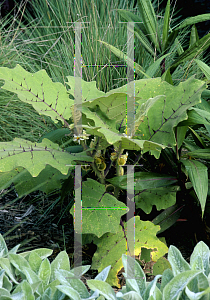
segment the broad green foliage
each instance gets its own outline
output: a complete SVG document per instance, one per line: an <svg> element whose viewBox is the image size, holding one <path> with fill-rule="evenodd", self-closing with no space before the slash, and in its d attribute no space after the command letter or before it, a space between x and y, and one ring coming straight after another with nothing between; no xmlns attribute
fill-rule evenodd
<svg viewBox="0 0 210 300"><path fill-rule="evenodd" d="M64 86L60 83L53 83L47 74L45 70L42 70L33 74L26 71L18 64L14 69L10 69L1 67L0 72L0 78L4 79L5 83L2 88L9 91L17 93L20 100L28 103L32 105L40 114L50 116L53 121L58 122L59 119L64 124L71 116L71 112L70 108L74 101L70 99L66 90Z"/></svg>
<svg viewBox="0 0 210 300"><path fill-rule="evenodd" d="M88 165L94 172L97 179L88 179L82 182L82 199L83 217L82 234L88 234L99 247L93 257L93 268L101 270L109 264L113 267L106 281L117 286L117 273L122 267L121 255L126 253L126 236L120 223L121 218L129 210L124 202L118 198L119 190L127 190L127 178L125 165L129 155L126 150L134 150L138 156L148 152L158 160L162 151L168 158L168 162L174 161L170 151L177 153L185 138L187 127L179 125L188 120L188 114L195 105L194 115L201 115L207 102L201 98L201 94L207 88L205 83L192 77L175 87L163 81L159 78L135 80L135 99L136 103L135 128L134 136L129 137L125 134L126 118L127 85L104 93L98 90L94 82L82 82L82 116L83 138L75 136L61 145L61 139L67 135L71 134L74 128L73 116L74 100L70 99L68 93L74 95L75 82L73 76L68 76L68 84L71 89L67 91L62 84L53 83L44 71L40 71L34 74L27 73L22 67L18 66L14 69L0 68L0 79L4 81L3 88L18 95L21 100L31 104L41 114L50 116L54 122L61 121L67 128L56 130L43 136L35 143L17 137L13 141L0 143L0 174L1 184L0 189L6 188L13 182L20 197L21 196L37 189L48 193L54 189L61 187L61 180L74 176L73 169L75 165ZM169 214L173 214L171 207L175 210L176 196L180 189L178 175L172 175L144 172L135 172L134 176L135 200L136 206L149 213L155 204L158 210L169 209L163 218L157 218L153 222L144 222L135 217L135 255L141 254L141 248L151 249L151 259L155 262L167 252L167 247L156 237L157 233L171 225L167 220ZM43 284L38 287L40 293L55 280L55 271L65 258L57 264L52 262L51 269L48 260L41 261L34 252L31 258L17 259L15 252L9 256L19 273L27 272L28 279L36 282L38 277L42 278ZM208 189L208 176L205 165L199 162L199 173L197 169L198 163L193 164L188 158L178 161L189 175L191 187L193 186L198 197L203 213L205 206ZM107 179L104 172L108 173L113 165L116 169L117 176ZM105 156L105 152L110 150L110 146L114 146L115 152L109 162ZM8 258L2 258L4 266L14 279L14 275L10 269ZM113 195L107 191L107 186L110 182L113 189ZM200 183L200 177L205 186L201 190ZM74 145L74 141L81 141L81 145ZM95 136L90 141L87 134ZM74 216L74 206L69 212ZM197 143L202 144L200 138L196 138ZM134 222L133 217L127 222ZM123 228L128 228L126 221ZM195 149L191 148L192 156ZM31 263L36 257L36 262ZM68 289L67 294L72 292Z"/></svg>
<svg viewBox="0 0 210 300"><path fill-rule="evenodd" d="M136 193L135 199L136 207L143 209L146 213L150 213L152 209L152 205L156 205L157 209L160 210L166 208L175 204L176 200L176 193L180 187L176 186L171 186L177 182L177 178L169 177L169 176L152 173L144 172L136 172L134 181L135 195ZM107 180L113 184L121 189L127 190L127 175L122 175L124 176L117 177Z"/></svg>
<svg viewBox="0 0 210 300"><path fill-rule="evenodd" d="M187 119L187 109L201 102L200 95L204 89L204 85L202 82L192 77L187 80L174 87L158 78L152 79L146 79L135 81L135 92L136 102L139 104L136 112L136 116L138 124L138 128L144 135L141 139L155 142L166 146L170 145L171 146L176 144L173 128L180 122ZM157 99L149 107L149 108L145 115L143 113L146 109L145 105L153 99ZM126 92L127 87L125 86L111 91L114 92ZM144 116L143 120L139 118L143 115Z"/></svg>
<svg viewBox="0 0 210 300"><path fill-rule="evenodd" d="M141 132L135 140L120 136L115 127L117 122L125 124L127 94L126 96L127 85L121 87L110 91L103 97L83 103L83 112L87 119L82 120L88 133L105 138L109 144L115 144L118 148L120 143L122 143L122 148L129 150L138 150L142 149L143 153L149 151L158 159L160 155L161 149L169 145L171 146L176 144L173 128L180 122L187 119L187 109L201 102L200 95L205 88L205 84L201 81L197 80L192 77L176 87L174 87L158 78L152 79L146 79L135 81L135 100L137 104L136 118L135 122L137 130ZM85 90L89 91L91 87L90 83L86 83ZM95 121L90 126L88 126L88 119ZM89 89L86 87L90 85Z"/></svg>
<svg viewBox="0 0 210 300"><path fill-rule="evenodd" d="M9 172L4 173L0 173L1 187L5 185L5 187L10 186L13 181L17 194L21 197L30 193L34 191L39 190L44 192L48 194L53 191L57 188L61 188L62 187L61 183L61 179L65 179L69 177L69 171L67 175L64 175L58 170L54 168L49 165L46 165L45 169L42 170L37 177L33 177L27 170L22 167L18 167Z"/></svg>

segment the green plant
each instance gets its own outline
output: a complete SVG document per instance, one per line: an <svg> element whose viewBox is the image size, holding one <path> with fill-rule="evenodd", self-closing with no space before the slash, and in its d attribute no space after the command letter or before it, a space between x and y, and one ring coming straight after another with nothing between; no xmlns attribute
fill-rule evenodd
<svg viewBox="0 0 210 300"><path fill-rule="evenodd" d="M162 299L165 300L171 300L180 299L184 300L201 299L205 300L210 299L210 287L209 283L210 265L209 263L210 251L207 245L200 241L196 246L190 258L190 265L185 261L180 252L175 246L170 246L168 254L168 259L173 270L166 269L162 275L156 275L152 282L146 282L145 275L137 261L134 261L134 271L131 267L133 263L133 258L123 254L122 259L125 271L124 275L126 279L126 285L115 296L114 292L108 283L97 280L87 280L87 284L92 290L99 291L100 295L107 299L113 298L114 299L125 299L154 300ZM157 281L161 279L161 284ZM133 273L135 274L135 278L133 277Z"/></svg>
<svg viewBox="0 0 210 300"><path fill-rule="evenodd" d="M70 266L68 254L64 251L60 252L54 260L50 263L48 257L52 254L53 250L45 248L41 248L26 252L22 252L17 254L20 244L8 251L6 244L1 234L0 235L0 300L12 300L16 299L21 300L52 300L61 299L66 300L70 298L77 299L83 299L91 297L98 298L98 291L94 292L92 290L88 292L86 287L83 282L79 279L83 274L87 272L91 265L82 266L82 270L78 274L78 268L72 269L70 271ZM110 266L94 277L98 280L105 281L107 277Z"/></svg>
<svg viewBox="0 0 210 300"><path fill-rule="evenodd" d="M60 83L53 83L44 70L31 74L18 65L14 69L0 68L0 79L5 81L3 88L18 95L20 100L31 104L40 114L49 116L55 123L61 121L66 128L53 131L35 143L17 137L11 142L0 142L0 158L1 183L3 187L7 186L8 178L13 181L19 192L23 194L20 183L24 181L27 173L27 182L23 192L40 189L46 193L61 186L61 180L74 176L74 165L79 164L88 164L95 173L87 173L94 178L85 179L87 172L83 170L83 186L82 190L83 208L83 223L82 234L86 235L88 241L94 241L98 248L93 258L92 269L102 270L110 261L113 267L106 281L118 286L116 275L122 267L121 255L126 252L126 233L127 223L123 223L121 218L126 212L127 208L124 199L120 198L120 190L127 190L127 175L122 175L122 167L126 171L123 166L129 158L130 153L137 152L137 158L133 165L137 164L142 154L147 152L158 161L162 151L175 149L175 155L184 141L187 128L178 129L179 124L188 118L188 110L201 102L200 96L207 86L204 82L191 78L175 87L160 79L146 79L135 81L135 93L137 106L135 124L135 135L131 137L122 132L126 129L126 86L105 93L97 89L94 82L86 82L82 80L82 118L83 136L66 137L70 140L62 144L58 143L61 138L72 133L74 126L73 106L75 101L69 98L70 93L73 97L75 81L74 77L68 76L69 91ZM176 203L176 195L182 187L179 177L183 172L171 176L156 173L140 172L135 171L135 198L136 206L142 208L147 214L154 204L158 210L168 208ZM140 255L142 247L151 251L151 260L156 261L167 252L167 247L155 236L161 228L148 221L143 222L136 217L135 223L136 232L135 255ZM208 189L208 177L206 166L200 162L196 161L192 164L190 159L181 160L178 155L176 161L179 167L186 168L191 181L185 185L185 189L193 187L200 203L203 216ZM40 187L40 182L44 179L47 184ZM74 206L69 212L74 215ZM87 134L91 135L95 139L89 139ZM110 161L104 154L110 154ZM74 141L82 144L76 146ZM95 224L96 219L101 221ZM127 154L122 153L127 149ZM111 149L113 144L115 151ZM133 218L127 222L133 222ZM114 171L116 167L116 178Z"/></svg>
<svg viewBox="0 0 210 300"><path fill-rule="evenodd" d="M141 62L141 57L136 57L135 61L135 72L138 74L143 74L143 78L150 78L154 76L162 76L162 78L171 84L174 84L172 80L178 77L179 82L183 76L184 77L188 78L189 69L195 70L195 68L190 68L194 65L193 60L201 55L210 45L210 33L200 39L199 38L195 24L204 21L209 20L210 14L204 14L188 18L178 25L171 25L172 17L170 14L170 0L168 0L163 19L158 19L159 11L156 15L151 0L146 1L142 0L138 0L138 11L140 15L133 14L132 12L121 9L116 10L126 22L134 22L135 26L135 36L139 42L137 46L143 47L146 52L150 55L150 64L149 62L145 71L137 61ZM183 33L179 36L179 31L193 24L191 31L189 45L188 49L184 51L182 45L184 37ZM133 61L128 58L124 53L108 43L101 40L98 41L102 43L107 47L118 57L119 57L125 61L128 59L127 63L133 65ZM182 77L180 73L180 72L179 68L183 69ZM179 76L177 76L176 72L179 72ZM174 72L175 77L172 77Z"/></svg>

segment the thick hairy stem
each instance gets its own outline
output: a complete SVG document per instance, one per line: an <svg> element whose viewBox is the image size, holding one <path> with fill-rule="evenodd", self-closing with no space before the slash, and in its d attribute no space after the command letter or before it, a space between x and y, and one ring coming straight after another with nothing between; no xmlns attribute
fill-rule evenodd
<svg viewBox="0 0 210 300"><path fill-rule="evenodd" d="M99 179L101 184L104 184L105 186L105 180L104 171L101 172L99 171L95 162L94 161L91 165L95 173ZM96 146L95 148L92 152L92 154L89 152L86 153L94 158L96 154L99 147L99 145L100 137L97 137Z"/></svg>
<svg viewBox="0 0 210 300"><path fill-rule="evenodd" d="M98 170L97 166L94 161L92 164L91 162L91 165L94 171L98 178L99 178L100 182L101 183L105 185L105 183L104 172L103 174ZM96 145L95 149L92 152L91 154L91 151L87 151L87 155L93 157L93 159L96 154L99 146L99 142L100 138L98 136L97 139ZM84 151L88 149L87 145L86 145L85 141L82 140L80 141ZM78 135L78 132L77 133Z"/></svg>
<svg viewBox="0 0 210 300"><path fill-rule="evenodd" d="M95 163L95 162L91 164L92 167L95 173L99 179L101 184L104 184L105 186L105 179L101 172L99 171Z"/></svg>
<svg viewBox="0 0 210 300"><path fill-rule="evenodd" d="M120 148L122 147L122 143L120 143L119 149L117 151L116 166L116 171L117 177L121 176L120 173L120 166L118 164L118 159L120 156L122 152L123 154L124 149ZM114 193L114 198L115 196L118 200L118 197L120 189L119 187L116 187Z"/></svg>

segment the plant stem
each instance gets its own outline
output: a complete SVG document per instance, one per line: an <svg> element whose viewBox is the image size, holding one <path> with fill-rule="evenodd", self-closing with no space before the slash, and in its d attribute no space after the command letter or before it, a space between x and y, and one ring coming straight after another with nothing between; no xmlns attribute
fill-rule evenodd
<svg viewBox="0 0 210 300"><path fill-rule="evenodd" d="M105 182L104 171L101 172L99 171L95 162L94 161L91 165L95 173L98 177L100 181L100 183L105 185ZM94 150L92 151L92 155L90 151L87 152L87 156L88 155L94 158L96 154L99 147L99 145L100 137L97 137L96 146ZM86 144L85 146L87 147Z"/></svg>
<svg viewBox="0 0 210 300"><path fill-rule="evenodd" d="M124 149L122 149L122 142L120 142L120 144L119 148L117 152L116 165L116 173L118 178L120 175L120 166L118 164L118 159L120 156L122 152L123 154ZM114 197L116 197L118 199L120 188L118 187L116 187L114 193Z"/></svg>

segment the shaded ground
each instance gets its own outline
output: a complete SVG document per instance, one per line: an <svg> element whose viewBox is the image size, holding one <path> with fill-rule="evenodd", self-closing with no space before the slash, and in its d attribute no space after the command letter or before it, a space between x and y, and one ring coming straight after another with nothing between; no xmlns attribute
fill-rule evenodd
<svg viewBox="0 0 210 300"><path fill-rule="evenodd" d="M73 263L74 243L73 218L68 211L65 214L57 226L58 218L57 218L59 207L55 207L53 211L49 214L44 215L43 213L49 206L49 202L54 200L50 199L42 203L42 207L40 210L40 203L31 205L27 199L19 200L15 204L10 204L12 195L8 194L3 197L3 192L0 196L1 205L0 210L0 232L4 237L9 250L21 242L20 252L28 251L33 249L42 248L48 248L54 250L50 260L52 261L61 250L66 250L70 258L71 268ZM178 222L173 226L163 233L163 235L166 239L167 245L175 245L181 252L184 258L188 261L196 243L195 236L191 229L191 224L187 221L183 222ZM97 248L94 244L89 244L82 247L83 255L83 265L91 265L92 261L92 257ZM89 270L82 279L85 284L85 279L92 279L98 274L97 270ZM144 271L149 282L154 278L154 276L150 276L146 273L152 273L152 264L148 264L144 266ZM123 269L118 275L121 286L125 284L124 276L122 275ZM16 194L12 196L16 199ZM120 290L115 287L115 291Z"/></svg>

